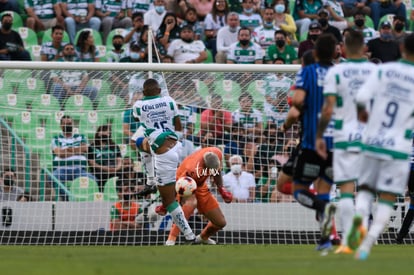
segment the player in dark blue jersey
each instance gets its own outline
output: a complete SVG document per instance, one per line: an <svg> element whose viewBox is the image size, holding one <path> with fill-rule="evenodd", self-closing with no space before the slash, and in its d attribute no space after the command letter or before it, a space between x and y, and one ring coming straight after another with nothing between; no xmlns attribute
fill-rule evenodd
<svg viewBox="0 0 414 275"><path fill-rule="evenodd" d="M332 226L332 218L335 213L335 206L329 202L333 175L332 170L332 153L330 152L333 146L332 132L327 131L325 136L328 152L328 158L325 160L318 155L315 149L316 134L319 115L324 102L323 89L323 81L329 67L332 66L332 60L335 52L336 40L331 34L322 34L316 42L314 50L316 62L303 68L297 73L295 88L292 103L301 113L301 145L295 165L293 177L294 182L293 189L293 194L295 198L299 203L308 208L315 209L321 226L321 238L320 243L317 249L322 251L324 254L333 247L329 238ZM317 182L317 195L309 191L309 187L313 182Z"/></svg>

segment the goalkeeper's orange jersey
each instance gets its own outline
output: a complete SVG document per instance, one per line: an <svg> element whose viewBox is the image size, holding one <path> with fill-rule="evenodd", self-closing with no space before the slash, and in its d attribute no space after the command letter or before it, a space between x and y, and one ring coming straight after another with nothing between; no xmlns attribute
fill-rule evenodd
<svg viewBox="0 0 414 275"><path fill-rule="evenodd" d="M208 147L199 150L191 154L184 159L177 170L176 175L177 179L185 176L189 176L195 180L197 184L197 188L195 192L195 195L197 199L197 208L200 214L206 213L210 211L219 207L219 205L216 199L210 191L206 183L207 177L220 175L220 169L216 169L210 170L206 168L204 164L203 155L207 152L214 152L219 158L222 162L222 154L221 150L215 147Z"/></svg>
<svg viewBox="0 0 414 275"><path fill-rule="evenodd" d="M222 163L222 153L220 149L215 147L207 147L199 150L191 154L184 159L178 168L176 174L177 179L181 177L188 176L192 178L196 181L198 187L199 186L203 185L207 178L211 176L219 175L221 169L209 169L205 167L203 157L206 152L212 152L216 154L219 158Z"/></svg>

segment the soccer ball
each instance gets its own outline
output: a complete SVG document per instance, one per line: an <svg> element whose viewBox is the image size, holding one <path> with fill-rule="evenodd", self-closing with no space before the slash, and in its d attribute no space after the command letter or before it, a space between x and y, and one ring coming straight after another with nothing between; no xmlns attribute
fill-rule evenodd
<svg viewBox="0 0 414 275"><path fill-rule="evenodd" d="M175 184L177 194L178 194L183 197L188 197L195 193L196 188L197 190L197 185L194 179L190 178L192 177L185 176L180 178L176 181L176 186Z"/></svg>

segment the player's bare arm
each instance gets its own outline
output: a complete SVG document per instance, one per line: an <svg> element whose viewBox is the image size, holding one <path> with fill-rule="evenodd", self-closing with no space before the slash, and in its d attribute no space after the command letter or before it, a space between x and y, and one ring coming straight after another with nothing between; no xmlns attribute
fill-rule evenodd
<svg viewBox="0 0 414 275"><path fill-rule="evenodd" d="M281 129L284 132L291 128L292 125L298 121L300 116L300 112L296 107L292 106L289 110L286 118L284 123L282 124Z"/></svg>
<svg viewBox="0 0 414 275"><path fill-rule="evenodd" d="M302 110L304 102L306 95L306 91L302 89L296 89L292 92L294 93L292 99L292 105L300 111Z"/></svg>

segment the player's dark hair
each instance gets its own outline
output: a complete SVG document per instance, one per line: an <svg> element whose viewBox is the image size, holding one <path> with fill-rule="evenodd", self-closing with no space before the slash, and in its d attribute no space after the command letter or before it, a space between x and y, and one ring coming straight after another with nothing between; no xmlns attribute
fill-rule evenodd
<svg viewBox="0 0 414 275"><path fill-rule="evenodd" d="M315 61L313 51L311 48L310 50L308 50L303 54L301 59L302 63L303 66L307 66L312 64L316 62Z"/></svg>
<svg viewBox="0 0 414 275"><path fill-rule="evenodd" d="M318 38L315 44L315 54L320 64L332 65L332 60L336 51L336 47L337 41L335 37L330 33L322 33Z"/></svg>
<svg viewBox="0 0 414 275"><path fill-rule="evenodd" d="M143 85L143 92L144 96L148 96L157 95L159 94L161 90L159 86L159 83L154 79L150 78L146 80Z"/></svg>

